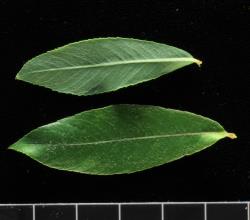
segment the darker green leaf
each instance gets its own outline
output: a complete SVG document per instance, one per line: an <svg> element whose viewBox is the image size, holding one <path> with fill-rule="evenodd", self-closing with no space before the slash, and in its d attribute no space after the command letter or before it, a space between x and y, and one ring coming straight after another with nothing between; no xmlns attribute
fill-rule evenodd
<svg viewBox="0 0 250 220"><path fill-rule="evenodd" d="M122 38L98 38L96 39L86 40L70 44L48 52L38 56L32 59L25 64L16 77L18 79L37 85L46 87L59 92L77 95L92 95L112 91L140 83L146 81L151 80L190 64L195 63L200 64L201 62L193 57L186 51L170 46L163 44L148 41Z"/></svg>

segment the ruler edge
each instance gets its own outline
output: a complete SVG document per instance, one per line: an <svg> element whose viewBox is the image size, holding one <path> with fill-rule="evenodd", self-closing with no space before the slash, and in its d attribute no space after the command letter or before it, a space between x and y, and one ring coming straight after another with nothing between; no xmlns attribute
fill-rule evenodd
<svg viewBox="0 0 250 220"><path fill-rule="evenodd" d="M0 203L0 206L66 206L85 205L193 205L216 204L249 204L250 202L250 201L209 201L187 202L188 201L182 202L176 202L169 201L165 202L105 202L99 202L95 203L90 202L68 203Z"/></svg>

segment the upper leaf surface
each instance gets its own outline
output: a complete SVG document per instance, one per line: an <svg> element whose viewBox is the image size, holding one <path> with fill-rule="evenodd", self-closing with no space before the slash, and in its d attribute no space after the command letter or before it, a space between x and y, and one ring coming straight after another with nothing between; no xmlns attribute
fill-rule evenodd
<svg viewBox="0 0 250 220"><path fill-rule="evenodd" d="M150 80L171 72L177 69L193 63L200 64L200 61L196 60L187 52L178 48L154 42L141 40L122 38L96 38L98 39L85 40L67 45L40 55L32 59L25 64L18 74L16 78L34 84L46 87L59 92L68 93L76 95L90 95L113 91L118 89Z"/></svg>

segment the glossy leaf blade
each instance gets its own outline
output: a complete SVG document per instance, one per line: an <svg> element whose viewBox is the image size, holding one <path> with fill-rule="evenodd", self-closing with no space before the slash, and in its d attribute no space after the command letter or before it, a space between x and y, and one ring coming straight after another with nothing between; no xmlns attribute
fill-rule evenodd
<svg viewBox="0 0 250 220"><path fill-rule="evenodd" d="M40 162L45 165L58 169L91 174L108 175L115 174L130 173L143 170L176 160L186 155L189 155L202 150L210 146L219 140L225 137L236 138L234 134L226 132L221 125L214 121L204 117L187 112L152 106L128 105L115 105L99 109L87 111L38 128L32 131L9 148L23 153Z"/></svg>
<svg viewBox="0 0 250 220"><path fill-rule="evenodd" d="M156 78L180 68L193 63L201 64L201 62L193 58L189 53L177 48L163 44L148 41L123 38L98 38L96 39L86 40L70 44L48 52L38 56L32 59L26 63L15 78L37 85L43 86L59 92L77 95L92 95L116 90L125 87L136 84Z"/></svg>

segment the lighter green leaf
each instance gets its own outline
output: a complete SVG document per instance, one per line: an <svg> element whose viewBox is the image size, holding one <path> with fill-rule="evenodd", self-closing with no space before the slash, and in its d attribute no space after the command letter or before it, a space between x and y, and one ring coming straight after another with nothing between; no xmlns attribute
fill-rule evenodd
<svg viewBox="0 0 250 220"><path fill-rule="evenodd" d="M99 109L87 111L38 128L32 131L9 148L23 153L47 166L58 169L90 174L106 175L128 173L139 171L153 167L176 160L186 155L192 154L202 150L210 146L219 140L225 137L236 138L234 134L226 132L220 124L207 118L187 112L152 106L130 105L115 105Z"/></svg>
<svg viewBox="0 0 250 220"><path fill-rule="evenodd" d="M32 59L26 63L15 78L37 85L43 86L59 92L68 93L76 95L92 95L116 90L125 87L136 84L156 78L180 68L193 63L201 64L201 61L194 58L188 53L180 49L170 46L153 42L141 40L121 38L98 38L96 39L86 40L70 44L48 52L38 56Z"/></svg>

